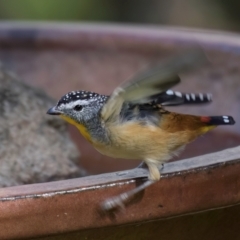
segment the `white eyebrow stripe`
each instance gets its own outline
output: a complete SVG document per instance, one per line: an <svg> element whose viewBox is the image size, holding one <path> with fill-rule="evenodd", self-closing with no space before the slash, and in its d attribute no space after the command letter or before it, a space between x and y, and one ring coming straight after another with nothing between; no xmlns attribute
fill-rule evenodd
<svg viewBox="0 0 240 240"><path fill-rule="evenodd" d="M77 105L88 105L93 101L95 100L93 99L83 100L79 99L79 100L74 101L64 104L60 104L63 105L66 107L64 108L72 108Z"/></svg>

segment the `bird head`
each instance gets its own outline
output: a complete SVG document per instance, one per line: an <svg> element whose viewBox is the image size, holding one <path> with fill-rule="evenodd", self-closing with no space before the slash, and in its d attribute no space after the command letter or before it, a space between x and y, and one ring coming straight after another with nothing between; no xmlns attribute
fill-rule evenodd
<svg viewBox="0 0 240 240"><path fill-rule="evenodd" d="M65 120L75 125L78 124L86 125L89 121L97 116L103 105L106 101L108 97L107 96L98 94L93 92L85 91L72 91L63 96L59 101L56 106L55 106L51 108L47 111L47 114L54 115L59 115Z"/></svg>

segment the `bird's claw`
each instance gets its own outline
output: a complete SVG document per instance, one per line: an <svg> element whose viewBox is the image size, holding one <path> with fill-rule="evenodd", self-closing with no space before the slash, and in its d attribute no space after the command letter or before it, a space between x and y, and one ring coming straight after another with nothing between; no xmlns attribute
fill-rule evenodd
<svg viewBox="0 0 240 240"><path fill-rule="evenodd" d="M101 205L101 209L104 211L111 211L115 209L125 210L125 206L122 199L118 197L115 197L108 199L104 201Z"/></svg>

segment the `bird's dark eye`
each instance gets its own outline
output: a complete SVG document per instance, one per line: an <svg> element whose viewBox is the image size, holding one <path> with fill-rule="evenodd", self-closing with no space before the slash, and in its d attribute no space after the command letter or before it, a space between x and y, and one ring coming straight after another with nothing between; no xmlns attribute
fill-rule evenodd
<svg viewBox="0 0 240 240"><path fill-rule="evenodd" d="M74 108L75 111L81 111L82 110L82 106L80 105L76 105Z"/></svg>

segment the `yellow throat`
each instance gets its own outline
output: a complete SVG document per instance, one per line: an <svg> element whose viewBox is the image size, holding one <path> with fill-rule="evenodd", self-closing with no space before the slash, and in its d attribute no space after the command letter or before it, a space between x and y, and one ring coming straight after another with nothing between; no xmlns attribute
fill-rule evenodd
<svg viewBox="0 0 240 240"><path fill-rule="evenodd" d="M70 118L66 116L62 115L61 114L61 118L62 118L69 123L77 127L78 129L81 133L86 139L87 140L90 142L92 142L91 139L91 137L85 126L84 126L81 124L76 122Z"/></svg>

